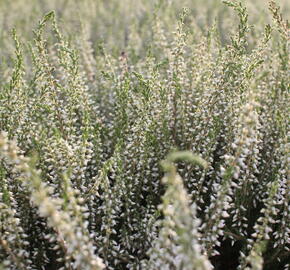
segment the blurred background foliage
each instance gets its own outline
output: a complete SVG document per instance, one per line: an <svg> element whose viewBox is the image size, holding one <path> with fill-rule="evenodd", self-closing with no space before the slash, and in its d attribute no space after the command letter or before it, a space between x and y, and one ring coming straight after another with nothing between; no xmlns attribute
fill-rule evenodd
<svg viewBox="0 0 290 270"><path fill-rule="evenodd" d="M138 54L145 53L147 45L152 38L152 22L154 17L162 18L163 28L169 33L175 30L175 22L184 7L189 8L189 15L185 22L189 31L194 32L194 36L198 39L201 33L206 33L211 26L216 22L221 36L221 42L225 44L229 42L230 33L230 29L234 30L238 24L238 20L233 10L229 9L219 0L136 0L84 0L80 1L76 0L0 0L0 44L2 49L0 53L1 57L9 55L14 49L11 44L10 35L10 30L15 27L19 31L21 38L29 40L33 34L31 29L35 28L39 19L46 13L55 9L58 21L63 31L69 35L72 41L77 42L79 37L85 33L87 38L93 43L93 46L96 52L100 44L105 44L106 49L118 54L123 50L129 47L134 49ZM250 42L255 43L257 33L260 33L265 24L271 22L271 17L268 11L268 6L267 1L261 0L248 0L243 1L248 10L250 24L254 25L251 34L252 38ZM281 0L276 3L280 6L285 18L289 17L290 11L290 2L286 0Z"/></svg>

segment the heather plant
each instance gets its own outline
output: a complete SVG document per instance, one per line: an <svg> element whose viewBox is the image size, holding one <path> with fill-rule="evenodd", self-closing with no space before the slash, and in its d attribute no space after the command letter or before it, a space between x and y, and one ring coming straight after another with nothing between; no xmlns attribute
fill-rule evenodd
<svg viewBox="0 0 290 270"><path fill-rule="evenodd" d="M289 22L285 19L289 13L289 3L270 1L267 7L264 1L180 1L160 0L137 1L71 0L32 1L28 4L21 0L9 1L0 1L0 48L0 269L148 269L195 269L199 270L250 269L288 269L290 257L289 158Z"/></svg>

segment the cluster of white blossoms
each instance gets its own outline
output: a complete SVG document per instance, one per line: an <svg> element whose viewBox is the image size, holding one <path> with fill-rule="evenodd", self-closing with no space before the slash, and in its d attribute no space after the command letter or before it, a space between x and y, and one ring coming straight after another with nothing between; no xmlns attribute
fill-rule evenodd
<svg viewBox="0 0 290 270"><path fill-rule="evenodd" d="M247 4L248 8L238 1L224 1L226 5L208 0L153 1L57 0L34 1L34 5L23 6L24 1L14 0L23 10L18 19L12 13L16 10L6 1L0 1L0 24L17 22L10 38L6 29L0 32L0 269L10 270L23 269L56 269L80 270L85 269L196 270L253 269L258 270L287 269L290 249L289 208L290 189L289 178L289 41L287 37L288 26L275 2L271 1L270 11L274 24L266 14L259 23L253 15L255 5ZM48 8L56 11L47 13L36 27L31 20ZM201 1L208 11L203 13L196 12ZM2 21L3 9L6 13L6 22Z"/></svg>

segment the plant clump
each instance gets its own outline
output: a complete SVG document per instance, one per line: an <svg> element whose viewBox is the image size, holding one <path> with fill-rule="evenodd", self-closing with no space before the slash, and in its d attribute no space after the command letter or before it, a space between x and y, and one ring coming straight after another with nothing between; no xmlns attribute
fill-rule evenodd
<svg viewBox="0 0 290 270"><path fill-rule="evenodd" d="M26 6L19 0L14 1L23 11L17 18L12 4L7 0L0 2L0 14L6 13L0 38L0 270L58 269L79 270L124 269L164 270L289 269L290 252L289 111L289 23L283 17L288 8L281 10L274 0L269 2L268 13L261 12L260 21L251 14L257 11L253 0L246 4L238 1L204 1L207 9L198 14L197 1L133 1L129 0L39 1ZM53 10L46 13L35 27L34 22L44 11ZM262 1L257 1L262 8L266 4Z"/></svg>

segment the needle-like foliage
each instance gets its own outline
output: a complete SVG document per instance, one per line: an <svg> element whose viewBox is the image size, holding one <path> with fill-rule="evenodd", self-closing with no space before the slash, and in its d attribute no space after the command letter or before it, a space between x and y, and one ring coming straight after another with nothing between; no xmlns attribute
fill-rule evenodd
<svg viewBox="0 0 290 270"><path fill-rule="evenodd" d="M42 0L2 0L0 4L0 245L0 269L13 270L101 269L180 270L238 269L267 270L289 269L290 252L289 113L289 24L286 19L290 9L288 1L270 1L268 5L264 1L162 0L135 1L131 0Z"/></svg>

